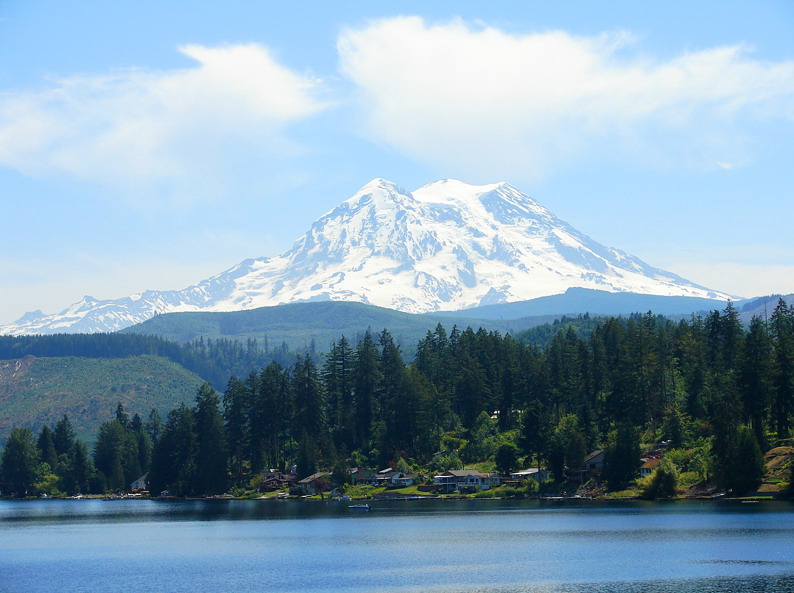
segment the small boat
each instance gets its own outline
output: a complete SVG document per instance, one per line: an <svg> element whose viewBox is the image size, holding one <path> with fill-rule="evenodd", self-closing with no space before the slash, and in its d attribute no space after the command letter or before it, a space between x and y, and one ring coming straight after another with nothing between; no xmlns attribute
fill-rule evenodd
<svg viewBox="0 0 794 593"><path fill-rule="evenodd" d="M356 504L354 505L349 505L348 509L352 510L357 511L370 511L371 509L370 505L368 504Z"/></svg>

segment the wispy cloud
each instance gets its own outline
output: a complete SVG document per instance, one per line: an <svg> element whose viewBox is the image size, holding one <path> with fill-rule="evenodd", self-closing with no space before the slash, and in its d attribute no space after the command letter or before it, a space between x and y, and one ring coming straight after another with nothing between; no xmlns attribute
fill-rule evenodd
<svg viewBox="0 0 794 593"><path fill-rule="evenodd" d="M265 168L282 157L302 151L284 132L288 125L323 110L328 105L320 99L321 81L279 65L264 46L252 44L220 47L184 46L179 50L197 63L193 68L164 71L129 69L104 74L76 76L52 81L45 90L0 93L0 164L28 174L65 173L80 179L104 182L137 190L157 183L161 195L180 185L195 196L200 185L211 184L217 175L227 173L241 155Z"/></svg>
<svg viewBox="0 0 794 593"><path fill-rule="evenodd" d="M337 41L342 73L358 86L370 137L392 146L420 162L441 166L455 174L524 178L557 172L573 160L583 157L633 159L650 166L683 166L706 169L747 160L744 138L752 133L751 121L783 118L789 125L794 118L794 62L766 63L751 59L749 49L740 45L687 53L668 60L653 59L637 51L638 40L624 32L581 38L559 31L521 35L510 34L494 28L475 26L459 20L442 24L429 24L417 17L401 17L372 22L364 28L344 30Z"/></svg>

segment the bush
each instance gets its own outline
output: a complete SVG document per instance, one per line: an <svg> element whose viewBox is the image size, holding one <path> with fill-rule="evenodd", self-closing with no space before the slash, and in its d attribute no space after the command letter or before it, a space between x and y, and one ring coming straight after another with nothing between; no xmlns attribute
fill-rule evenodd
<svg viewBox="0 0 794 593"><path fill-rule="evenodd" d="M693 459L696 453L697 449L670 449L664 456L669 459L679 468L683 471L695 471L690 468L690 463Z"/></svg>
<svg viewBox="0 0 794 593"><path fill-rule="evenodd" d="M678 471L673 462L664 457L660 462L656 469L649 477L645 478L640 481L641 497L647 499L666 498L673 497L676 493L678 485Z"/></svg>

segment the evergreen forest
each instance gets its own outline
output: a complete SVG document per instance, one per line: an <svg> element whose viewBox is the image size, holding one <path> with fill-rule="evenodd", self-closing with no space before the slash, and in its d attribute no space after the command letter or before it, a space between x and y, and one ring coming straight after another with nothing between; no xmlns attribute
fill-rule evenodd
<svg viewBox="0 0 794 593"><path fill-rule="evenodd" d="M599 448L606 453L602 479L611 491L624 488L637 477L642 450L663 442L668 453L646 488L660 496L681 478L737 493L751 490L760 483L764 471L762 451L791 443L794 415L794 308L780 300L768 320L757 317L744 326L732 305L704 316L675 321L649 313L622 318L588 319L547 329L543 347L525 335L504 335L493 331L437 327L419 342L414 358L407 362L389 331L366 332L353 344L341 335L325 355L297 354L288 361L271 359L244 376L232 376L221 391L207 383L199 389L193 406L182 405L161 418L155 409L144 419L117 406L115 419L100 426L92 451L75 438L67 417L36 435L24 428L14 429L3 452L0 479L5 493L63 492L67 494L123 490L147 472L151 494L209 495L250 490L265 470L295 467L300 478L323 469L341 478L348 467L405 467L427 475L476 463L504 473L527 466L548 467L557 482L565 481L567 469L579 469L588 453Z"/></svg>

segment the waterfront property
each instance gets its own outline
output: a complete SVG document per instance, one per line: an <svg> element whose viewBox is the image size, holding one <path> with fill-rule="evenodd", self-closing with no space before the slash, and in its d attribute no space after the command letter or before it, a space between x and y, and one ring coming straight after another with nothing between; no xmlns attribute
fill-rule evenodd
<svg viewBox="0 0 794 593"><path fill-rule="evenodd" d="M441 486L440 493L445 494L456 492L471 492L484 490L488 490L493 486L497 486L501 484L501 479L499 475L494 473L485 473L474 470L450 470L434 476L434 483Z"/></svg>

